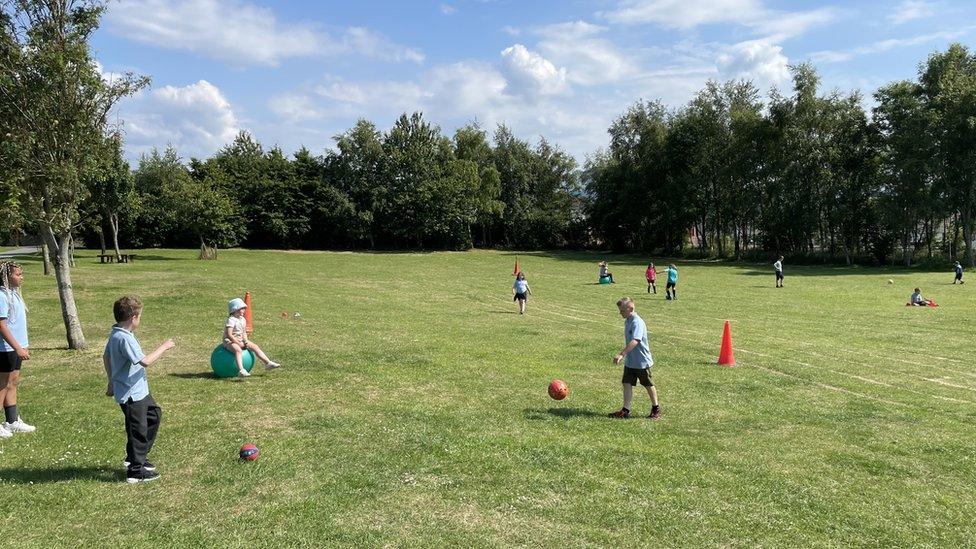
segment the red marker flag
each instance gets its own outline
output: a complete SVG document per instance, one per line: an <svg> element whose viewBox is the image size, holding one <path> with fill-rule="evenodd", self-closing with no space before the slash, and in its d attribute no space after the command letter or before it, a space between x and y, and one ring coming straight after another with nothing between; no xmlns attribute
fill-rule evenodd
<svg viewBox="0 0 976 549"><path fill-rule="evenodd" d="M519 264L517 256L516 255L515 265L513 275L517 276L519 274L520 270Z"/></svg>

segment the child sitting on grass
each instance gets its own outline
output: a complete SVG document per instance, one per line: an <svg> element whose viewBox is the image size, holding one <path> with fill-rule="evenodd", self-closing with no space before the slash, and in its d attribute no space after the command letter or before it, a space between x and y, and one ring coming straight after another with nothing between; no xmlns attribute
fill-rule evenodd
<svg viewBox="0 0 976 549"><path fill-rule="evenodd" d="M931 301L923 298L919 288L915 288L913 294L911 294L909 303L913 306L929 306Z"/></svg>
<svg viewBox="0 0 976 549"><path fill-rule="evenodd" d="M250 373L243 367L243 350L251 350L266 365L266 369L274 369L280 367L278 363L271 361L258 345L248 339L246 331L246 321L244 317L246 306L243 300L239 298L234 298L229 302L228 307L229 316L225 325L223 335L223 347L234 354L239 377L249 377Z"/></svg>

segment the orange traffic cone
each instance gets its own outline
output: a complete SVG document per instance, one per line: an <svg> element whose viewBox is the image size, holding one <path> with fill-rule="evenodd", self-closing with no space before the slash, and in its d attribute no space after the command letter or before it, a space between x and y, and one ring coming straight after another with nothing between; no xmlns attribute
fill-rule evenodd
<svg viewBox="0 0 976 549"><path fill-rule="evenodd" d="M244 300L246 307L245 311L246 331L249 334L253 332L253 325L252 314L251 297L249 292L245 292Z"/></svg>
<svg viewBox="0 0 976 549"><path fill-rule="evenodd" d="M731 367L735 365L735 360L733 350L730 325L729 321L725 321L724 329L720 353L717 364Z"/></svg>

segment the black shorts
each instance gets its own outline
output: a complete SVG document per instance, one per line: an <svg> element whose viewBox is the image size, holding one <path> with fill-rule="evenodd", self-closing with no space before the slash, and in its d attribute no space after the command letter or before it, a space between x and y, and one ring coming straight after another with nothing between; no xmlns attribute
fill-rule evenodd
<svg viewBox="0 0 976 549"><path fill-rule="evenodd" d="M527 300L527 294L525 293L516 293L514 297L514 300Z"/></svg>
<svg viewBox="0 0 976 549"><path fill-rule="evenodd" d="M675 289L676 287L676 282L667 282L666 287L666 289Z"/></svg>
<svg viewBox="0 0 976 549"><path fill-rule="evenodd" d="M963 273L956 273L955 278L955 280L961 280L963 277Z"/></svg>
<svg viewBox="0 0 976 549"><path fill-rule="evenodd" d="M653 386L650 374L650 368L642 369L634 369L625 367L622 378L622 383L636 386L639 380L640 384L645 387L649 387Z"/></svg>
<svg viewBox="0 0 976 549"><path fill-rule="evenodd" d="M784 276L782 271L776 271L776 280L780 280L784 279Z"/></svg>
<svg viewBox="0 0 976 549"><path fill-rule="evenodd" d="M21 370L22 360L17 354L16 351L9 351L7 352L0 352L0 373L9 373L15 371Z"/></svg>

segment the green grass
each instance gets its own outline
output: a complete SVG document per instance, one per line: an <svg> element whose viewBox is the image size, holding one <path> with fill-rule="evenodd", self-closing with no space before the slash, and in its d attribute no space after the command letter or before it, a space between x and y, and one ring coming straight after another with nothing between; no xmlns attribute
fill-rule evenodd
<svg viewBox="0 0 976 549"><path fill-rule="evenodd" d="M887 271L858 268L787 268L786 289L774 290L771 267L682 261L679 302L645 294L641 257L608 257L618 285L596 286L596 254L520 254L533 291L526 317L519 317L510 296L512 253L379 254L224 251L217 262L197 262L194 251L146 251L131 265L98 265L92 252L80 253L73 280L90 347L82 353L66 351L54 284L33 261L26 266L32 358L24 370L20 409L39 431L0 442L0 538L5 546L508 546L965 546L976 540L976 368L972 357L974 285L951 286L952 272ZM138 336L146 350L173 336L178 346L149 370L151 390L165 413L152 459L164 477L154 484L130 486L122 484L124 444L121 411L104 393L100 353L112 322L111 303L122 293L137 293L147 304ZM620 403L620 372L609 360L624 342L615 300L631 294L648 325L664 419L647 421L647 396L636 392L634 420L605 419ZM239 382L209 378L208 356L219 337L228 298L252 291L257 340L284 368ZM724 319L731 319L738 367L715 366ZM915 285L942 306L934 309L907 308L904 304ZM567 400L552 402L545 392L551 378L565 379L573 390ZM243 442L255 442L263 453L256 463L240 463L236 452Z"/></svg>

